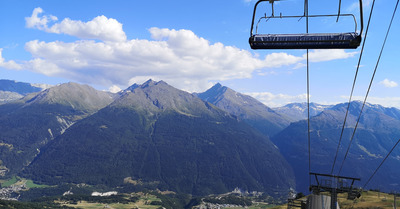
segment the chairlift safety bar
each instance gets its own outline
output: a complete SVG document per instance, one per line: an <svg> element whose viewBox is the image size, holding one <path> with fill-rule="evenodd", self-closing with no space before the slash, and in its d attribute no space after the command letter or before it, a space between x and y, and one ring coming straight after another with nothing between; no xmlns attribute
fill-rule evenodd
<svg viewBox="0 0 400 209"><path fill-rule="evenodd" d="M265 16L260 18L256 26L256 29L255 34L257 34L258 28L258 26L262 19L266 19L268 22L268 19L281 18L302 18L307 17L303 15L299 16ZM355 32L357 32L357 22L355 16L352 14L341 14L338 16L349 16L353 18L355 25ZM308 15L308 17L312 17L310 18L317 17L336 17L339 15L335 14L331 14L329 15ZM253 31L253 26L251 30ZM253 35L251 32L251 36Z"/></svg>
<svg viewBox="0 0 400 209"><path fill-rule="evenodd" d="M251 25L250 36L254 35L253 34L253 30L255 17L258 4L262 2L268 1L270 0L260 0L255 4L254 8L252 21ZM364 25L363 24L363 13L362 4L362 0L359 0L360 10L360 23L361 23L360 27L361 27L360 31L360 35L362 34ZM346 16L351 15L353 16L357 29L357 22L353 14L335 14L333 15L308 15L308 17L314 17L333 16ZM306 15L296 16L285 16L279 15L281 16L271 16L268 18L287 18L285 17L291 18L289 17L293 18L298 17L298 18L307 17Z"/></svg>
<svg viewBox="0 0 400 209"><path fill-rule="evenodd" d="M270 16L264 16L260 18L256 26L255 34L253 34L256 13L258 4L269 0L259 0L255 5L253 13L249 42L252 49L333 49L337 48L344 49L346 48L353 49L357 48L360 44L363 30L363 19L362 0L359 0L360 10L360 34L357 33L357 26L358 28L356 17L352 14L343 14L313 15L303 15L285 16L281 15L277 16L273 14ZM355 24L355 32L335 33L317 33L283 34L257 34L260 21L264 19L267 21L272 18L289 18L318 17L338 17L341 16L352 16Z"/></svg>

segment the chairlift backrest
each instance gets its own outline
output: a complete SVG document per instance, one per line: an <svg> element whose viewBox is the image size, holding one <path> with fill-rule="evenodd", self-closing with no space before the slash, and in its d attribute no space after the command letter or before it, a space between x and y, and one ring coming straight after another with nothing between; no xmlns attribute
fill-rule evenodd
<svg viewBox="0 0 400 209"><path fill-rule="evenodd" d="M361 29L359 35L357 32L357 22L355 16L352 14L344 14L320 15L306 15L306 14L298 16L283 16L282 13L279 17L274 15L261 17L256 26L256 31L254 32L255 17L257 8L260 2L271 1L269 0L259 0L255 5L253 15L251 28L249 42L252 49L355 49L361 44L361 36L363 28L362 0L359 0L360 8ZM263 19L280 18L278 19L289 18L301 18L306 17L310 18L319 17L328 17L331 16L352 16L355 23L355 32L335 33L313 33L291 34L258 34L258 23Z"/></svg>

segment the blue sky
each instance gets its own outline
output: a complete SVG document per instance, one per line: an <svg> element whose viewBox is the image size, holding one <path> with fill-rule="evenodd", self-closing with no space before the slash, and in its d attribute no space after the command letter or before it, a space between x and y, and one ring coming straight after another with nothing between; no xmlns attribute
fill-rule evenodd
<svg viewBox="0 0 400 209"><path fill-rule="evenodd" d="M255 0L212 0L194 1L172 0L168 1L84 0L55 1L49 0L0 0L0 53L0 78L33 83L57 84L71 81L90 85L98 89L117 91L135 83L141 83L149 79L163 80L175 87L191 92L202 92L218 82L235 90L253 96L269 106L279 106L292 102L306 102L306 85L305 50L251 50L248 44L252 14ZM311 101L324 104L331 104L348 101L361 47L355 50L310 50L310 63ZM399 15L397 13L367 102L389 106L400 107L400 67L398 54L400 25ZM396 1L394 0L381 0L376 3L358 78L354 98L363 101ZM310 19L310 32L347 32L355 30L352 20L341 18L337 24L335 18ZM260 30L269 33L305 33L304 19L284 20L278 19L260 24ZM288 0L275 4L275 15L303 15L303 0ZM309 14L333 14L337 12L338 2L309 0ZM355 14L359 21L358 0L344 0L342 4L341 12ZM364 0L364 32L372 1ZM266 3L259 11L270 14L272 9Z"/></svg>

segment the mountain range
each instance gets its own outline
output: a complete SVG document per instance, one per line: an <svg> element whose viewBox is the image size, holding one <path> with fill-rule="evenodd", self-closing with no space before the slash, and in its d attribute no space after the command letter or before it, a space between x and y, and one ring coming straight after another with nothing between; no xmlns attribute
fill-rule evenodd
<svg viewBox="0 0 400 209"><path fill-rule="evenodd" d="M126 184L155 186L159 189L198 195L229 192L237 187L250 191L262 191L273 195L286 193L290 188L295 187L294 173L275 145L264 135L236 117L193 95L170 86L163 81L157 82L151 80L141 85L134 85L116 95L98 91L87 86L71 83L63 84L3 105L6 117L25 122L20 125L14 124L7 126L9 132L16 133L15 127L24 127L19 133L31 133L27 135L16 135L1 143L8 152L2 152L2 164L5 176L18 174L44 184L81 183L114 187ZM0 133L1 139L7 136ZM17 115L22 111L25 115ZM30 118L26 123L24 118Z"/></svg>
<svg viewBox="0 0 400 209"><path fill-rule="evenodd" d="M0 104L9 102L10 101L14 100L19 99L31 93L37 92L45 89L46 88L50 87L50 85L31 84L22 82L18 82L10 80L0 79Z"/></svg>
<svg viewBox="0 0 400 209"><path fill-rule="evenodd" d="M311 118L310 123L311 136L310 137L310 146L311 172L362 178L356 185L363 186L384 158L400 137L400 123L399 116L400 110L393 108L388 108L378 105L366 104L355 133L354 130L362 105L360 101L355 101L350 104L349 112L334 168L332 172L335 155L339 142L345 114L348 104L339 104L332 107ZM309 182L308 177L308 147L307 124L307 120L304 120L293 123L284 130L272 138L272 141L279 147L281 152L292 166L295 171L296 176L297 188L300 191L307 191ZM367 185L372 188L389 191L397 191L399 187L400 177L397 175L400 171L400 150L396 149L377 173L372 181ZM345 161L343 160L348 148L349 150L348 155ZM350 145L349 143L354 132L354 137Z"/></svg>
<svg viewBox="0 0 400 209"><path fill-rule="evenodd" d="M74 123L106 106L113 101L113 96L108 93L98 91L86 85L81 85L73 83L68 83L30 94L20 99L0 105L0 176L8 177L16 174L29 164L38 154L43 146L60 135Z"/></svg>
<svg viewBox="0 0 400 209"><path fill-rule="evenodd" d="M278 107L272 108L274 111L282 115L286 115L291 121L292 122L303 120L308 118L308 107L307 103L303 102L305 103L291 103L281 107ZM332 105L323 105L311 102L309 107L310 111L310 117L316 116L317 115L325 110L330 108L334 106Z"/></svg>
<svg viewBox="0 0 400 209"><path fill-rule="evenodd" d="M284 114L280 114L252 97L237 92L233 90L218 83L208 90L203 93L195 94L201 99L208 102L229 113L236 116L240 119L247 123L251 126L255 128L267 136L272 136L281 131L288 126L293 119Z"/></svg>
<svg viewBox="0 0 400 209"><path fill-rule="evenodd" d="M0 105L0 179L18 175L46 184L75 183L98 184L110 186L147 186L164 190L201 195L231 191L236 187L250 191L261 191L273 195L284 195L291 187L303 192L308 192L308 171L307 128L307 104L296 103L277 108L270 108L253 98L218 84L204 92L191 94L177 89L162 81L158 82L150 80L142 84L136 84L116 94L96 90L89 86L72 83L63 84L31 93ZM400 110L367 103L360 121L349 153L342 170L338 173L362 104L356 100L351 106L333 174L338 174L361 178L360 185L365 182L400 136ZM311 172L330 173L340 134L347 104L322 105L311 103L310 107L311 141ZM368 186L384 190L398 190L400 154L397 148Z"/></svg>

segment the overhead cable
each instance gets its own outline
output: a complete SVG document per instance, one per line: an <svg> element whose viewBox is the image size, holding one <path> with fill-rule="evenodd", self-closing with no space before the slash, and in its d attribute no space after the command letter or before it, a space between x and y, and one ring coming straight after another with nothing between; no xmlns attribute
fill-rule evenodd
<svg viewBox="0 0 400 209"><path fill-rule="evenodd" d="M397 2L388 28L386 34L381 50L376 64L375 67L374 72L371 79L362 107L360 113L355 127L349 144L344 158L341 165L338 176L341 173L343 166L348 154L350 147L355 135L356 130L358 125L368 96L374 79L379 63L385 46L389 32L390 32L391 26L396 13L399 1L400 0L397 0Z"/></svg>
<svg viewBox="0 0 400 209"><path fill-rule="evenodd" d="M331 174L333 174L335 165L337 158L343 135L347 119L347 118L351 103L353 94L355 87L356 82L361 61L367 36L368 35L368 31L374 7L375 0L373 0L367 26L366 30L365 35L360 53L360 54L356 70L352 87L351 93L350 95L348 104L344 120L341 132L340 137L337 148L333 163L331 170Z"/></svg>
<svg viewBox="0 0 400 209"><path fill-rule="evenodd" d="M307 129L308 137L308 148L309 174L309 185L311 185L311 174L310 176L311 170L311 147L310 124L310 97L309 72L309 49L307 49L307 115L308 131ZM306 24L306 31L307 35L309 33L308 18L308 0L305 0L305 6Z"/></svg>
<svg viewBox="0 0 400 209"><path fill-rule="evenodd" d="M399 144L400 140L400 139L399 139L396 144L395 144L387 155L380 164L367 181L362 188L365 188L368 184L372 178L373 178L376 173L380 168L388 157L389 157L392 152L396 147Z"/></svg>
<svg viewBox="0 0 400 209"><path fill-rule="evenodd" d="M341 0L339 0L338 14L336 22L338 22L340 16L341 4Z"/></svg>

